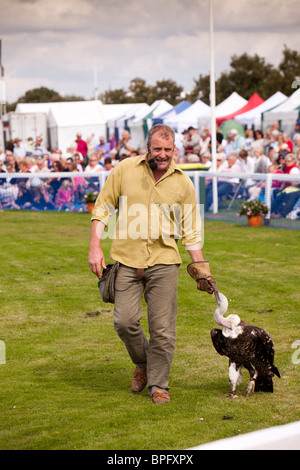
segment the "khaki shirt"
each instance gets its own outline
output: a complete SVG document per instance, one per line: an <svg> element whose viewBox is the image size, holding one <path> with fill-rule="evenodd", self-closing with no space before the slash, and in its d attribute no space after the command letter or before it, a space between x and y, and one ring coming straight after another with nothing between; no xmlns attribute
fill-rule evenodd
<svg viewBox="0 0 300 470"><path fill-rule="evenodd" d="M111 249L111 258L125 265L136 268L145 268L159 264L178 264L182 262L177 245L178 239L182 240L182 245L189 246L201 242L201 222L193 184L188 176L172 161L169 168L157 183L148 164L147 155L128 158L119 163L110 174L97 199L92 215L92 220L98 220L107 225L110 217L117 208L118 214Z"/></svg>

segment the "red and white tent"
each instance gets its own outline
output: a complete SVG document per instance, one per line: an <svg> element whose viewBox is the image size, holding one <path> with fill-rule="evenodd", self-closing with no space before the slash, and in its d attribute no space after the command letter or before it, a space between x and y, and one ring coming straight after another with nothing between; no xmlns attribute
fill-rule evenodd
<svg viewBox="0 0 300 470"><path fill-rule="evenodd" d="M249 100L245 106L244 106L240 109L226 116L220 117L216 119L218 125L221 125L224 121L232 119L239 115L247 112L261 105L265 101L256 93L254 93Z"/></svg>

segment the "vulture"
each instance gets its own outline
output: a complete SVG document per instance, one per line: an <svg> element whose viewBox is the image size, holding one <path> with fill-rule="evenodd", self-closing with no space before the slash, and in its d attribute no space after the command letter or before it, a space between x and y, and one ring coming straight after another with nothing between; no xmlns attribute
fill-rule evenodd
<svg viewBox="0 0 300 470"><path fill-rule="evenodd" d="M228 301L225 295L216 290L215 295L217 302L217 306L214 316L214 321L224 328L211 330L211 336L214 347L219 355L229 357L229 381L231 385L231 390L228 395L229 398L237 398L236 389L241 381L241 372L243 367L249 371L250 379L246 394L248 396L253 392L273 392L273 377L275 373L280 379L280 374L277 368L274 364L274 355L275 353L272 338L264 329L244 323L238 315L230 315L225 318L224 315L228 308Z"/></svg>

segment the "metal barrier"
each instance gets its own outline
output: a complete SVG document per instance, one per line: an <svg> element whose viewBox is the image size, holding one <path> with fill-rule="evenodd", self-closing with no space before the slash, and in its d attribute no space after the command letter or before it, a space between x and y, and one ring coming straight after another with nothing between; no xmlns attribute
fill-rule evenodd
<svg viewBox="0 0 300 470"><path fill-rule="evenodd" d="M58 211L65 210L77 212L87 212L84 196L87 192L99 192L103 186L110 173L110 172L103 171L98 173L78 172L66 172L56 173L52 172L28 173L0 173L0 209L21 209L44 210L54 210ZM273 173L263 174L254 174L201 171L184 171L190 177L194 184L198 203L204 205L205 191L205 182L209 179L218 179L237 180L241 183L248 180L253 180L253 187L258 182L264 182L264 200L269 209L267 219L271 218L273 199L273 182L276 181L288 183L297 182L300 192L300 175L290 175ZM67 195L59 201L57 195L62 186L68 186L68 191L70 195L70 201L67 200ZM69 181L69 185L66 184L62 185L63 181ZM231 199L236 195L231 194Z"/></svg>

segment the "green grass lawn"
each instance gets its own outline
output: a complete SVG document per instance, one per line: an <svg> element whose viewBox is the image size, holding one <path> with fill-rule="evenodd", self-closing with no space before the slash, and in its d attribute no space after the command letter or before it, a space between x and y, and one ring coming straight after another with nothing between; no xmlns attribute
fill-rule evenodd
<svg viewBox="0 0 300 470"><path fill-rule="evenodd" d="M241 225L206 221L204 250L219 288L229 299L229 313L238 313L244 321L265 328L273 337L276 351L275 362L281 373L282 379L274 378L274 394L255 394L249 398L245 397L249 374L244 370L244 379L239 389L239 399L229 401L226 397L229 389L227 359L217 355L210 340L210 330L215 327L213 316L216 303L209 295L197 291L194 281L186 274L188 254L181 248L183 263L180 270L176 352L171 371L170 384L171 404L154 406L146 390L136 396L130 392L130 383L134 368L112 325L112 305L102 303L98 294L97 280L89 270L87 262L90 222L87 214L12 212L1 212L0 217L0 338L6 345L6 364L0 364L0 449L50 449L165 450L184 449L215 440L300 420L299 391L300 365L293 361L293 342L300 339L299 317L300 283L300 232L263 227L254 229ZM105 250L109 261L109 242L105 243ZM146 304L143 322L146 329Z"/></svg>

